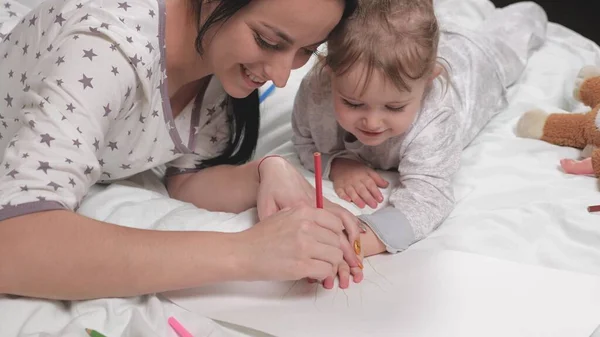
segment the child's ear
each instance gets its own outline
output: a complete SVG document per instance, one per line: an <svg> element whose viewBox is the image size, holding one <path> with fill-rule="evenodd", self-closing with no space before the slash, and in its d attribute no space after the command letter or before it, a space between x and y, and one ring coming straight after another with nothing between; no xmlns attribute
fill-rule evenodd
<svg viewBox="0 0 600 337"><path fill-rule="evenodd" d="M444 70L442 66L440 64L436 64L434 67L434 68L430 77L430 81L432 81L436 79Z"/></svg>

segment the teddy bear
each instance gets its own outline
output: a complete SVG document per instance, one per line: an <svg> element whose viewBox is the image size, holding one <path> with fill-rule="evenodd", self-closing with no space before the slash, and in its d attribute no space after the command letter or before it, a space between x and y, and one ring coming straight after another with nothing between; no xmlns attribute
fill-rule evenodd
<svg viewBox="0 0 600 337"><path fill-rule="evenodd" d="M562 159L560 163L562 168L566 173L573 174L595 175L598 179L600 176L600 67L594 66L585 66L578 73L573 94L576 99L592 109L586 113L550 113L537 109L528 111L522 115L517 124L516 131L517 136L525 138L538 139L555 145L566 146L582 149L582 160Z"/></svg>

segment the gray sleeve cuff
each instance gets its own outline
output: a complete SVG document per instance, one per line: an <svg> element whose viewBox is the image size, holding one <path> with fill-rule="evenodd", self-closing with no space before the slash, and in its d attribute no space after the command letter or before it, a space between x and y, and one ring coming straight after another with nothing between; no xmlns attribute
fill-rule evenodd
<svg viewBox="0 0 600 337"><path fill-rule="evenodd" d="M331 165L334 159L338 158L342 158L349 159L357 161L361 161L357 156L347 151L342 151L332 154L322 154L322 173L323 177L325 177L329 179L329 176L331 172Z"/></svg>
<svg viewBox="0 0 600 337"><path fill-rule="evenodd" d="M388 252L393 253L397 253L406 249L415 241L415 236L412 228L406 216L399 210L393 207L387 207L370 214L359 215L359 218L367 225L371 228L376 235L385 245Z"/></svg>

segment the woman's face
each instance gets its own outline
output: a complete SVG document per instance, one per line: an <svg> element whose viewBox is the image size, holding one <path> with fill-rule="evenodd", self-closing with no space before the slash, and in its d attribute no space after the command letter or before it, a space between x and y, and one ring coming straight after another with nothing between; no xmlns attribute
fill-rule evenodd
<svg viewBox="0 0 600 337"><path fill-rule="evenodd" d="M254 0L220 26L215 24L213 31L206 35L205 53L202 58L208 63L228 94L237 98L245 97L271 79L277 87L285 86L291 71L304 65L316 49L327 37L340 20L344 9L344 2L340 0Z"/></svg>

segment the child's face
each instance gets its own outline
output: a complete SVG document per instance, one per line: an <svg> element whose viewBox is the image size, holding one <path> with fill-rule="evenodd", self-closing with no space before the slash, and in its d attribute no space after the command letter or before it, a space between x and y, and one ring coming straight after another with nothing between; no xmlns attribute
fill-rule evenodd
<svg viewBox="0 0 600 337"><path fill-rule="evenodd" d="M413 123L421 106L422 101L427 85L431 82L431 78L407 81L412 92L401 91L378 71L374 71L363 93L363 79L364 75L362 66L355 66L343 76L332 76L332 85L335 115L338 122L346 131L352 134L362 143L369 146L379 145L391 137L402 135Z"/></svg>

